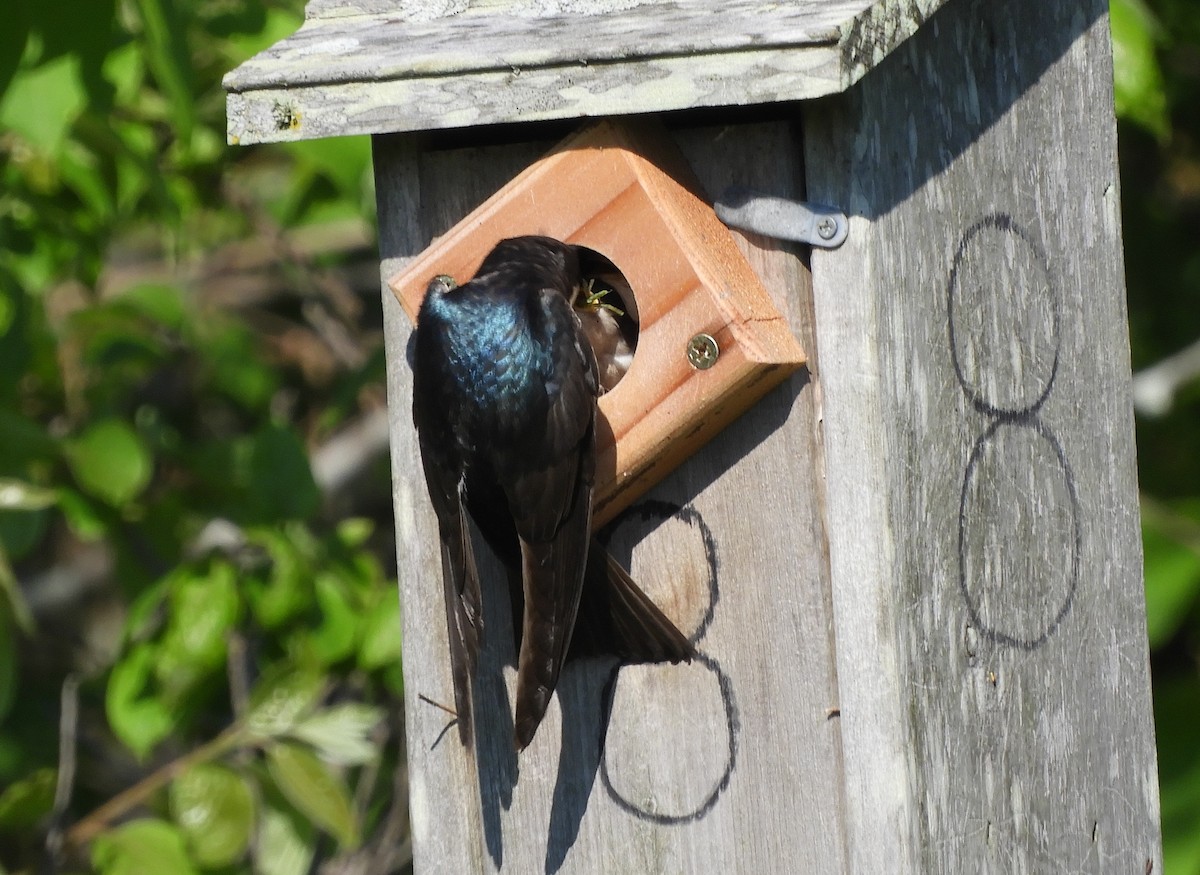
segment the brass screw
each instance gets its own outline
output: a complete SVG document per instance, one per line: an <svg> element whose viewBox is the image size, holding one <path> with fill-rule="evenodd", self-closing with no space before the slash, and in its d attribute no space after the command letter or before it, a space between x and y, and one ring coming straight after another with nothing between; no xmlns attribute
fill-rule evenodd
<svg viewBox="0 0 1200 875"><path fill-rule="evenodd" d="M716 362L719 356L719 348L716 340L709 334L702 333L694 336L687 345L687 354L688 360L693 367L699 370L705 370L712 367Z"/></svg>

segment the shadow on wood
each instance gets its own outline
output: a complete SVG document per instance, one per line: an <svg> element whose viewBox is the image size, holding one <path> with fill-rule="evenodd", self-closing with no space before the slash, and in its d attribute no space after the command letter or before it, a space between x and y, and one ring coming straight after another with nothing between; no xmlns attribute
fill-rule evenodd
<svg viewBox="0 0 1200 875"><path fill-rule="evenodd" d="M876 166L888 166L888 173L856 173L852 190L839 193L832 201L849 214L871 219L884 215L949 168L982 134L1006 117L1011 110L1109 9L1106 0L1062 4L1052 3L1023 4L1021 16L986 14L993 4L987 0L969 0L938 8L920 30L864 76L860 87L813 105L820 107L845 104L878 122L861 146L870 152L862 157ZM955 71L929 62L949 45L955 46ZM864 51L871 51L877 35L865 31L849 41L861 40ZM1079 94L1079 101L1087 101L1091 95Z"/></svg>

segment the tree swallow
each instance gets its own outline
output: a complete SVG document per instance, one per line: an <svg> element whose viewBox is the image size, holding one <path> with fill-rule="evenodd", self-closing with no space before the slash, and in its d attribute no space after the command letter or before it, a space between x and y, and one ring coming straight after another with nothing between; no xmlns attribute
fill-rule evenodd
<svg viewBox="0 0 1200 875"><path fill-rule="evenodd" d="M414 351L414 417L428 490L438 520L452 671L460 738L467 745L472 737L471 693L483 632L480 584L467 517L472 519L507 570L519 654L514 724L516 749L527 747L544 715L566 657L611 654L630 662L678 662L694 655L692 645L591 536L597 398L601 389L596 359L572 302L587 290L578 248L547 237L526 236L503 240L486 257L472 280L460 286L444 275L431 281L419 312Z"/></svg>

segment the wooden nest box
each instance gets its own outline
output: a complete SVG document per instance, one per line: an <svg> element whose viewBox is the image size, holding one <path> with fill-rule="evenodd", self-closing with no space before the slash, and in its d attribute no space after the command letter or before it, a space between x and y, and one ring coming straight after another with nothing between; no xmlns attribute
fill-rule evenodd
<svg viewBox="0 0 1200 875"><path fill-rule="evenodd" d="M1159 811L1143 592L1107 2L933 0L312 0L300 30L227 76L230 142L250 143L369 133L374 144L400 576L413 839L417 872L838 872L1161 871ZM405 354L420 296L435 273L466 280L499 238L535 232L590 248L624 279L639 326L631 369L602 400L599 514L609 548L697 646L690 666L568 665L538 738L517 760L504 729L512 683L506 612L489 613L484 672L499 679L478 697L476 750L441 741L450 686L436 522L426 500L411 412L411 375ZM714 367L699 370L687 357L693 339L713 338ZM812 216L834 214L839 222L815 235Z"/></svg>
<svg viewBox="0 0 1200 875"><path fill-rule="evenodd" d="M803 353L729 231L697 193L691 173L665 132L602 123L566 140L548 156L538 160L429 247L390 282L393 290L414 322L429 279L443 273L465 283L495 244L504 238L542 233L596 252L619 271L628 290L620 306L635 316L638 342L629 372L600 399L594 522L602 526L804 362Z"/></svg>

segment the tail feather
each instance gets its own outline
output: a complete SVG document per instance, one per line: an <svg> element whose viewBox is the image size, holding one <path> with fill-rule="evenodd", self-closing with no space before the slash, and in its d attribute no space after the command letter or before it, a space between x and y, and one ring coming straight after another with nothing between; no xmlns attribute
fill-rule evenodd
<svg viewBox="0 0 1200 875"><path fill-rule="evenodd" d="M690 661L695 652L693 646L668 617L658 608L602 546L594 540L590 546L582 599L571 644L571 657L614 655L629 663L649 663Z"/></svg>
<svg viewBox="0 0 1200 875"><path fill-rule="evenodd" d="M510 572L510 584L523 583L521 622L514 622L518 651L518 675L514 721L514 740L517 751L529 745L544 715L565 660L610 654L627 663L690 662L695 653L693 646L665 614L645 594L604 548L592 539L581 589L574 597L560 585L568 563L577 568L578 553L565 560L563 544L537 545L522 542L522 575Z"/></svg>
<svg viewBox="0 0 1200 875"><path fill-rule="evenodd" d="M523 750L531 741L543 717L567 656L583 587L583 552L587 550L590 512L572 518L572 525L565 528L553 542L540 544L521 541L524 606L521 640L518 653L518 672L514 721L514 740L517 751Z"/></svg>
<svg viewBox="0 0 1200 875"><path fill-rule="evenodd" d="M442 534L443 584L453 685L459 738L464 746L470 746L473 736L472 681L476 673L483 634L483 622L479 578L465 515L460 512L447 518L453 521Z"/></svg>

